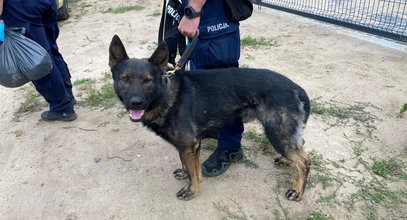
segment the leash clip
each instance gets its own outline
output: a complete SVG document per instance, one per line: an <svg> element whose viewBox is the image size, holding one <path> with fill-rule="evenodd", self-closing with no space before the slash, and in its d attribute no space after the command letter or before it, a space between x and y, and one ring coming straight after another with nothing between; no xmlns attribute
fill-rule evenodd
<svg viewBox="0 0 407 220"><path fill-rule="evenodd" d="M180 59L175 66L173 70L167 71L166 73L169 77L173 76L176 72L177 71L182 69L187 61L193 50L198 39L199 34L198 30L195 35L194 35L190 46L186 49L184 53L181 57Z"/></svg>
<svg viewBox="0 0 407 220"><path fill-rule="evenodd" d="M174 69L166 72L166 74L170 77L174 75L175 75L176 71L180 70L182 68L178 65L176 65Z"/></svg>

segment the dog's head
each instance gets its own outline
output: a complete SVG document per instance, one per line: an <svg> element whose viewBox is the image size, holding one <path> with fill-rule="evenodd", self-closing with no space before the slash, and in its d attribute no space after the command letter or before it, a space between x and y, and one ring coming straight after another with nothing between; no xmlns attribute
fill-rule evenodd
<svg viewBox="0 0 407 220"><path fill-rule="evenodd" d="M136 122L141 120L145 112L151 108L157 100L167 94L168 86L168 80L164 73L167 69L168 57L168 48L165 41L158 47L150 58L146 59L129 59L123 44L119 37L115 35L112 40L109 49L109 67L110 65L114 83L114 88L117 95L128 111L131 120Z"/></svg>

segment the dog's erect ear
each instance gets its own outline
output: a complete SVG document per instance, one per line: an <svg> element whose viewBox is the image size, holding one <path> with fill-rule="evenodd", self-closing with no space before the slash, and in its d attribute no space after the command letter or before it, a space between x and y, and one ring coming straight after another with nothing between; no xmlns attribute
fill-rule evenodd
<svg viewBox="0 0 407 220"><path fill-rule="evenodd" d="M167 70L168 59L169 55L167 43L164 40L155 51L151 57L149 58L149 62L150 62L162 70L165 71Z"/></svg>
<svg viewBox="0 0 407 220"><path fill-rule="evenodd" d="M116 35L114 35L111 42L109 49L109 66L112 68L124 60L129 59L123 44L119 37Z"/></svg>

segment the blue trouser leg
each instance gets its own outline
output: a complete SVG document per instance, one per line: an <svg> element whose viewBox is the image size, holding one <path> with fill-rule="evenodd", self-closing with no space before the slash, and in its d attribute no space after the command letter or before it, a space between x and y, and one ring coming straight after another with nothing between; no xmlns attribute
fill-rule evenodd
<svg viewBox="0 0 407 220"><path fill-rule="evenodd" d="M58 70L61 75L62 78L66 89L72 98L74 98L72 91L71 75L70 74L67 65L62 56L57 45L56 39L58 38L59 34L59 30L57 22L58 21L54 18L58 15L56 15L56 10L52 10L54 12L47 16L43 17L42 22L43 20L45 32L48 37L48 39L50 47L50 52ZM50 3L52 3L52 7L56 7L53 2Z"/></svg>
<svg viewBox="0 0 407 220"><path fill-rule="evenodd" d="M56 39L58 37L59 31L57 24L56 15L56 4L51 1L51 5L55 10L51 10L44 14L42 18L42 25L34 26L34 25L30 27L30 32L26 35L41 45L50 54L53 61L53 68L49 74L41 79L32 82L37 90L50 105L50 111L59 112L68 112L73 111L73 101L72 86L69 71L67 68L66 64L58 50Z"/></svg>
<svg viewBox="0 0 407 220"><path fill-rule="evenodd" d="M71 97L73 100L74 98L74 96L72 92L72 87L71 76L68 68L66 63L63 59L62 55L56 49L56 52L53 48L52 52L53 56L53 59L57 68L59 71L61 76L64 83L64 86L66 90Z"/></svg>
<svg viewBox="0 0 407 220"><path fill-rule="evenodd" d="M220 150L237 151L240 147L240 143L242 138L242 134L244 130L244 126L240 118L234 118L236 119L230 121L222 127L222 128L219 133L218 140L218 147L217 145L218 150Z"/></svg>
<svg viewBox="0 0 407 220"><path fill-rule="evenodd" d="M50 73L46 76L38 80L32 81L37 90L44 98L48 102L50 106L50 111L61 112L66 112L73 111L73 97L71 93L65 88L68 83L72 88L70 81L69 73L66 68L66 64L62 64L61 59L50 51L52 51L50 43L45 35L44 31L40 28L31 28L30 32L27 36L37 42L47 50L51 56L53 63L53 67ZM65 66L66 71L60 71L61 68Z"/></svg>
<svg viewBox="0 0 407 220"><path fill-rule="evenodd" d="M59 112L68 112L73 111L73 99L65 88L64 82L58 69L54 61L53 63L54 66L49 74L41 79L33 81L33 83L37 90L44 98L48 102L50 106L50 111Z"/></svg>
<svg viewBox="0 0 407 220"><path fill-rule="evenodd" d="M240 56L240 37L239 31L222 36L211 39L199 39L195 48L195 54L191 64L191 69L207 69L220 68L239 67L238 60ZM240 144L244 127L240 118L235 118L224 125L219 132L217 150L225 150L236 151L240 148Z"/></svg>

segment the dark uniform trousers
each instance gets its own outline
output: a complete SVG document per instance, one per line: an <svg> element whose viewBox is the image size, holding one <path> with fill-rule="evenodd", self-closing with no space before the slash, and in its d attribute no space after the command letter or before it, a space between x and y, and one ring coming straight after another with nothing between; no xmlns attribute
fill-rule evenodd
<svg viewBox="0 0 407 220"><path fill-rule="evenodd" d="M219 68L238 67L239 65L238 61L240 57L240 42L239 23L230 21L225 8L224 1L220 0L207 0L202 10L202 14L200 19L199 32L200 33L199 38L194 49L193 58L191 62L191 69L212 69ZM220 130L218 138L218 150L229 150L234 151L239 149L244 127L240 118L235 118L230 121ZM187 3L187 0L183 0L184 7Z"/></svg>
<svg viewBox="0 0 407 220"><path fill-rule="evenodd" d="M40 44L51 55L53 63L53 67L50 73L46 76L33 82L36 89L50 105L50 111L57 112L69 112L73 111L74 99L72 88L71 77L67 65L59 52L56 40L59 34L59 29L57 25L57 6L55 0L5 0L3 12L3 17L6 28L26 28L26 36Z"/></svg>

